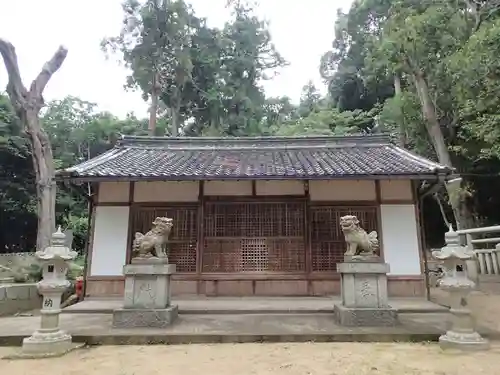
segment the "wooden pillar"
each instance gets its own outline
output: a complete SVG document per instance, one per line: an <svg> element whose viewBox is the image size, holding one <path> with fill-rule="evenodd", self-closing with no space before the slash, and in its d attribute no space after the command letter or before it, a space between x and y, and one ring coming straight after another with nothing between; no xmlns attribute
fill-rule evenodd
<svg viewBox="0 0 500 375"><path fill-rule="evenodd" d="M377 226L376 230L378 235L380 256L385 261L384 254L383 238L382 231L382 223L381 206L382 202L381 193L381 187L380 180L375 180L376 198L376 208Z"/></svg>
<svg viewBox="0 0 500 375"><path fill-rule="evenodd" d="M127 241L126 258L126 264L130 264L132 256L132 252L133 230L132 226L134 222L133 220L136 209L134 203L135 182L130 182L129 185L129 200L128 198L129 212Z"/></svg>
<svg viewBox="0 0 500 375"><path fill-rule="evenodd" d="M307 281L307 290L309 295L313 294L312 293L312 286L310 278L312 271L312 257L311 234L311 221L312 219L310 207L309 180L304 181L304 191L305 195L304 208L305 211L304 226L305 256L306 277Z"/></svg>
<svg viewBox="0 0 500 375"><path fill-rule="evenodd" d="M423 200L419 196L418 185L418 181L412 181L412 200L415 208L415 212L417 227L417 231L419 250L420 269L422 274L424 277L425 288L426 298L430 301L430 290L431 286L430 283L428 261L426 247L425 231L423 227Z"/></svg>
<svg viewBox="0 0 500 375"><path fill-rule="evenodd" d="M94 233L96 214L96 206L98 202L99 183L95 183L91 185L91 190L94 190L94 194L91 194L88 201L89 207L88 229L85 248L85 258L83 272L83 282L82 299L85 299L86 295L87 287L87 280L91 273L92 252L94 239Z"/></svg>
<svg viewBox="0 0 500 375"><path fill-rule="evenodd" d="M204 235L204 201L205 203L204 194L204 181L200 181L199 184L198 205L197 224L197 235L196 258L196 263L197 285L197 294L202 294L202 281L201 277L203 266L203 257Z"/></svg>

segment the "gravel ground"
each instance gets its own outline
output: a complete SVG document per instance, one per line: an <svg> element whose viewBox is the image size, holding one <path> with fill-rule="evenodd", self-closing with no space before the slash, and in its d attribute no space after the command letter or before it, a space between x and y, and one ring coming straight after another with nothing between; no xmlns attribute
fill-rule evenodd
<svg viewBox="0 0 500 375"><path fill-rule="evenodd" d="M437 344L419 344L313 343L300 344L227 344L205 345L153 346L105 346L79 350L59 358L35 360L0 360L1 374L18 375L24 374L51 375L57 374L74 375L153 375L157 374L182 375L244 375L248 374L271 375L285 374L290 375L352 375L378 374L383 375L477 375L481 374L490 375L500 373L500 343L493 344L490 351L474 353L442 352ZM0 348L0 357L12 353L13 348Z"/></svg>
<svg viewBox="0 0 500 375"><path fill-rule="evenodd" d="M493 343L490 352L464 353L452 351L442 352L437 344L382 343L378 344L352 343L261 344L235 344L160 346L104 346L78 350L60 358L37 360L0 360L0 374L17 375L46 375L152 375L156 374L183 375L241 375L252 374L265 375L270 374L305 375L309 374L320 375L414 375L491 375L500 373L500 343ZM500 330L500 296L495 294L476 292L469 297L469 305L476 319L481 323ZM441 291L433 290L433 299L446 304L446 294ZM17 348L0 347L0 357L13 353Z"/></svg>

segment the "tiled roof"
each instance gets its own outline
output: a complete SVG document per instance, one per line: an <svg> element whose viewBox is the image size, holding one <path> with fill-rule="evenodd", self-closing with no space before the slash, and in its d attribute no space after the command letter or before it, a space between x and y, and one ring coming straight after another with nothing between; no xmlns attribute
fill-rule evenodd
<svg viewBox="0 0 500 375"><path fill-rule="evenodd" d="M189 137L180 138L123 136L117 146L101 155L73 167L58 171L58 178L111 179L243 179L247 178L274 179L280 178L311 179L323 179L349 177L406 176L415 178L450 172L449 168L409 152L390 143L386 135L370 135L368 136L314 137L209 138Z"/></svg>

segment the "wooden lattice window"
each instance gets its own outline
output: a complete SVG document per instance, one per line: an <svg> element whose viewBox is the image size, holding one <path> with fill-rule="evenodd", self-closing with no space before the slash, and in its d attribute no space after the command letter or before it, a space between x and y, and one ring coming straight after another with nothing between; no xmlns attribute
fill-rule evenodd
<svg viewBox="0 0 500 375"><path fill-rule="evenodd" d="M132 225L132 237L137 232L145 233L151 229L152 223L157 216L165 216L173 219L173 225L168 245L169 262L176 264L177 272L196 272L197 221L198 211L197 206L192 207L166 207L162 208L152 207L143 207L137 208L133 216Z"/></svg>
<svg viewBox="0 0 500 375"><path fill-rule="evenodd" d="M354 215L358 217L361 227L368 231L377 230L377 212L375 207L350 207L328 206L313 206L311 209L311 225L312 271L336 271L336 264L343 261L343 255L346 249L344 236L340 227L340 217L347 215Z"/></svg>
<svg viewBox="0 0 500 375"><path fill-rule="evenodd" d="M305 270L305 252L304 229L305 211L303 202L264 203L260 202L207 202L205 206L204 225L203 272L299 272Z"/></svg>

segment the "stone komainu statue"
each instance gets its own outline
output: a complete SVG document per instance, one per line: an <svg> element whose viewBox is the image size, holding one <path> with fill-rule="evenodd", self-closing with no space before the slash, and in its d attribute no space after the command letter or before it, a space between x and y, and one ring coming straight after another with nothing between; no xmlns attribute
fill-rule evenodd
<svg viewBox="0 0 500 375"><path fill-rule="evenodd" d="M359 226L359 221L357 217L352 215L348 215L340 218L340 225L345 237L345 240L347 244L347 250L344 255L349 256L371 256L375 255L379 248L379 244L377 232L373 231L369 233Z"/></svg>
<svg viewBox="0 0 500 375"><path fill-rule="evenodd" d="M166 245L173 225L173 221L171 218L163 217L157 217L152 224L153 225L151 230L145 234L139 232L135 233L135 238L133 242L132 253L132 258L151 258L149 257L167 258Z"/></svg>

